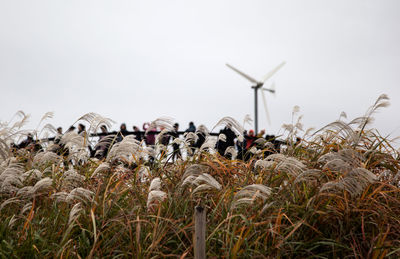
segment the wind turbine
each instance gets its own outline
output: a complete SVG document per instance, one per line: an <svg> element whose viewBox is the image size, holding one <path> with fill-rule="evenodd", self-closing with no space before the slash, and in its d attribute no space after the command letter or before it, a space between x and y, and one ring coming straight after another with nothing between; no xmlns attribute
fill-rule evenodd
<svg viewBox="0 0 400 259"><path fill-rule="evenodd" d="M266 111L268 122L269 120L269 116L267 108L266 103L265 95L263 91L268 91L275 94L275 90L272 86L272 88L262 88L265 82L275 74L281 67L285 65L285 62L283 62L280 64L264 76L262 80L258 81L246 74L234 67L228 64L225 65L227 66L254 84L251 88L255 89L254 90L255 112L254 120L255 122L255 134L259 133L258 132L258 90L264 90L261 92L262 94L264 105L264 107Z"/></svg>

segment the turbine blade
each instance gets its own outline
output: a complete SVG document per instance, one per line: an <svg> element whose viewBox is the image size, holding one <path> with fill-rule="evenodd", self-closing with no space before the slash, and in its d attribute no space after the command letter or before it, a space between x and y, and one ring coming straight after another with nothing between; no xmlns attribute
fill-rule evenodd
<svg viewBox="0 0 400 259"><path fill-rule="evenodd" d="M259 82L253 78L237 69L234 67L228 64L225 65L227 66L233 70L247 79L252 82L258 84Z"/></svg>
<svg viewBox="0 0 400 259"><path fill-rule="evenodd" d="M275 74L279 69L285 65L285 62L283 62L280 64L275 68L265 75L262 82L264 83L267 80Z"/></svg>
<svg viewBox="0 0 400 259"><path fill-rule="evenodd" d="M264 107L266 114L268 124L271 125L270 116L268 111L266 99L264 91L262 91L261 90L262 96Z"/></svg>
<svg viewBox="0 0 400 259"><path fill-rule="evenodd" d="M276 90L275 83L274 81L271 85L270 89L274 92L271 92L275 95L276 94Z"/></svg>
<svg viewBox="0 0 400 259"><path fill-rule="evenodd" d="M275 87L275 82L272 83L270 88L262 88L262 90L267 91L271 93L275 96L276 92Z"/></svg>

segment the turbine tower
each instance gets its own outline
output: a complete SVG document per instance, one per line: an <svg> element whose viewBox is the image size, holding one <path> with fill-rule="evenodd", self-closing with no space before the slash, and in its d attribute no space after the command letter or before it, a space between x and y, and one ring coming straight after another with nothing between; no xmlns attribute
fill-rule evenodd
<svg viewBox="0 0 400 259"><path fill-rule="evenodd" d="M258 90L264 90L260 92L263 94L262 95L267 118L270 124L270 122L269 115L266 103L266 100L265 95L263 91L268 91L272 93L275 93L275 89L273 87L268 89L269 88L263 88L264 83L276 73L281 67L285 65L285 62L282 62L282 63L265 75L261 81L258 81L234 67L228 64L225 65L227 66L245 78L256 85L251 86L254 90L254 106L255 104L254 110L255 134L259 133L258 132Z"/></svg>

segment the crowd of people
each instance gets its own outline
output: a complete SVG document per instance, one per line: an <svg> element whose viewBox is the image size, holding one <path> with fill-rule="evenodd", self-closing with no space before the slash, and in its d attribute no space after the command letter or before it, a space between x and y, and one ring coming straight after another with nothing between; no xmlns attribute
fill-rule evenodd
<svg viewBox="0 0 400 259"><path fill-rule="evenodd" d="M166 131L164 127L156 128L151 128L150 123L144 123L142 127L142 131L136 126L132 126L132 131L128 131L125 123L121 123L119 131L110 132L106 125L101 125L99 133L89 135L92 137L98 137L98 142L95 146L88 145L90 156L101 159L106 157L111 145L122 141L125 136L132 135L139 142L147 146L152 147L156 144L156 138L159 134L159 143L167 147L169 144L172 148L172 161L182 157L180 142L176 141L181 135L190 133L194 136L190 142L187 154L190 156L205 143L207 134L206 130L197 129L194 123L190 122L186 131L179 131L179 124L175 123L172 130ZM272 143L273 147L269 152L276 152L284 142L278 140L272 135L266 135L264 130L260 131L257 136L253 130L245 131L240 139L230 126L226 126L218 134L212 133L211 134L219 137L214 148L220 155L230 159L232 158L232 152L228 152L229 147L233 148L237 153L236 159L247 160L250 158L251 154L250 150L254 147L262 148L263 143L256 140L262 138ZM63 135L71 132L75 132L80 135L86 137L86 128L84 124L78 124L77 128L74 126L69 127L65 133L61 127L57 128L57 136L53 138L47 139L55 142L59 147L55 152L61 155L68 155L68 149L60 141ZM28 148L37 151L41 150L40 141L34 139L32 134L28 134L26 139L18 144L14 145L15 149Z"/></svg>

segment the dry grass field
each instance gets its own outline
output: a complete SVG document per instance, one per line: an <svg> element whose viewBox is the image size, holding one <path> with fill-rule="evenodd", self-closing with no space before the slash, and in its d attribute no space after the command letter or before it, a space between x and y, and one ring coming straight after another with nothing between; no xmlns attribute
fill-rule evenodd
<svg viewBox="0 0 400 259"><path fill-rule="evenodd" d="M303 129L300 116L294 111L292 124L284 125L285 133L282 137L288 144L278 153L270 154L271 145L261 139L257 149L252 150L252 157L249 161L229 160L211 151L215 139L206 139L205 148L196 150L193 156L173 162L157 155L165 147L158 145L153 148L145 147L131 136L126 137L110 149L106 158L100 160L88 157L86 149L91 140L75 133L65 134L61 141L69 151L68 156L54 152L54 144L47 143L43 151L35 152L28 149L11 150L10 143L27 132L20 131L27 117L20 113L22 119L14 123L2 123L0 130L0 254L2 258L167 258L193 258L194 206L201 204L207 211L206 253L208 258L398 258L400 254L400 192L399 155L389 139L368 126L375 111L388 105L388 98L382 94L364 116L348 121L344 117L311 134ZM96 132L99 126L110 121L96 114L88 114L79 119L91 125L87 133ZM52 129L52 125L46 125L34 134L39 135ZM228 122L239 132L240 125L228 118L220 122ZM192 136L188 135L180 143L183 150ZM303 137L301 143L295 143L295 136ZM153 162L148 162L149 155L156 155Z"/></svg>

